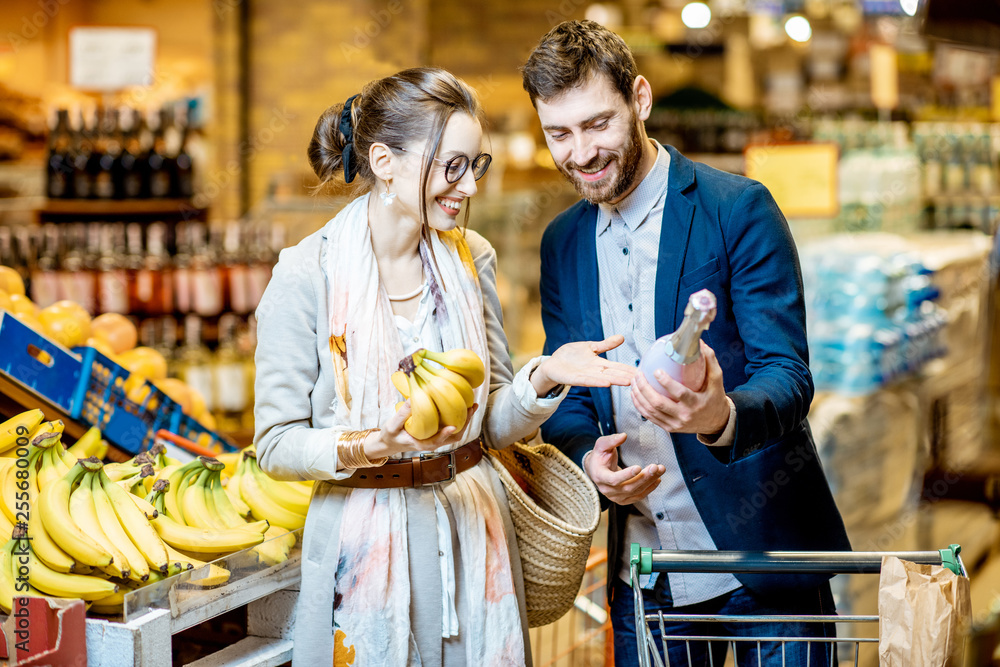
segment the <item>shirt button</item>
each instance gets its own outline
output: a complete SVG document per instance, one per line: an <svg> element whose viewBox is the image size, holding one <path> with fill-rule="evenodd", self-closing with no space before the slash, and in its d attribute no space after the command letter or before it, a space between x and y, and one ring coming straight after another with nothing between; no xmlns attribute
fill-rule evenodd
<svg viewBox="0 0 1000 667"><path fill-rule="evenodd" d="M640 416L642 422L646 422L648 421L646 417L642 416Z"/></svg>
<svg viewBox="0 0 1000 667"><path fill-rule="evenodd" d="M629 251L627 247L626 247L622 249L622 251L624 255L628 255L629 253Z"/></svg>
<svg viewBox="0 0 1000 667"><path fill-rule="evenodd" d="M657 520L663 520L664 518L664 513L660 512L659 512L655 514Z"/></svg>
<svg viewBox="0 0 1000 667"><path fill-rule="evenodd" d="M633 311L633 304L631 303L628 304L628 309L630 312Z"/></svg>
<svg viewBox="0 0 1000 667"><path fill-rule="evenodd" d="M640 359L636 359L635 362L635 366L638 367L640 363Z"/></svg>
<svg viewBox="0 0 1000 667"><path fill-rule="evenodd" d="M414 336L413 338L413 342L419 342L419 338L418 336Z"/></svg>

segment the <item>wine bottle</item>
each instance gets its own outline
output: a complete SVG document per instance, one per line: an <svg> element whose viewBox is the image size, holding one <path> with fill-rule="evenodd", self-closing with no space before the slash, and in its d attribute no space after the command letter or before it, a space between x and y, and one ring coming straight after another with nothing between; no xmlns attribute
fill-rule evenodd
<svg viewBox="0 0 1000 667"><path fill-rule="evenodd" d="M47 175L47 195L51 198L69 198L73 196L73 173L72 136L67 109L58 109L56 124L50 135L48 150Z"/></svg>
<svg viewBox="0 0 1000 667"><path fill-rule="evenodd" d="M716 316L717 302L713 293L706 289L692 294L686 307L684 319L677 330L656 340L642 357L640 364L640 368L650 385L662 395L668 394L654 374L656 370L662 370L668 375L690 389L700 391L704 385L706 376L706 364L700 348L701 335L709 326Z"/></svg>

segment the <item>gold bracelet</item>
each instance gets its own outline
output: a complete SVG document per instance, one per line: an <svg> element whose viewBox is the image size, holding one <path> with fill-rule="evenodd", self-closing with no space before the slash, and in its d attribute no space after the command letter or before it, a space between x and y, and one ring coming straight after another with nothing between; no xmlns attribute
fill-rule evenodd
<svg viewBox="0 0 1000 667"><path fill-rule="evenodd" d="M368 435L381 429L371 428L360 431L348 431L340 436L337 447L338 459L342 467L346 469L351 469L377 467L385 464L388 460L387 456L374 461L370 460L364 450L365 441Z"/></svg>

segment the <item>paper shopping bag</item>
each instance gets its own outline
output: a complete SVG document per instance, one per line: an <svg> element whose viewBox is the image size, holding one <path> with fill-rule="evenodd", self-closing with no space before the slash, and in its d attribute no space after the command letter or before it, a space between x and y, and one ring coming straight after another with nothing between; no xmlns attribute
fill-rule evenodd
<svg viewBox="0 0 1000 667"><path fill-rule="evenodd" d="M969 580L941 566L917 564L887 555L882 561L878 601L879 623L879 666L884 667L959 667L962 663L964 648L971 620L971 605Z"/></svg>

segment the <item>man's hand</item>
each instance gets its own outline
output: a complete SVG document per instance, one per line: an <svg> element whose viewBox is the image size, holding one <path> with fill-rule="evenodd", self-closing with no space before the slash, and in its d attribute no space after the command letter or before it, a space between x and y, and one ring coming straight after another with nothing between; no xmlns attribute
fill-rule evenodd
<svg viewBox="0 0 1000 667"><path fill-rule="evenodd" d="M724 430L728 423L730 412L723 383L723 373L713 350L702 341L701 349L706 361L707 379L701 391L691 390L662 371L657 371L655 375L669 396L664 396L652 388L641 372L636 374L633 381L631 394L634 405L641 415L666 431L676 433L716 434Z"/></svg>
<svg viewBox="0 0 1000 667"><path fill-rule="evenodd" d="M618 464L618 447L626 440L626 435L621 433L601 437L596 441L593 451L586 456L584 463L586 472L600 492L611 501L619 505L629 505L645 497L659 485L661 476L665 471L664 465L652 464L642 468L634 466L621 470Z"/></svg>

